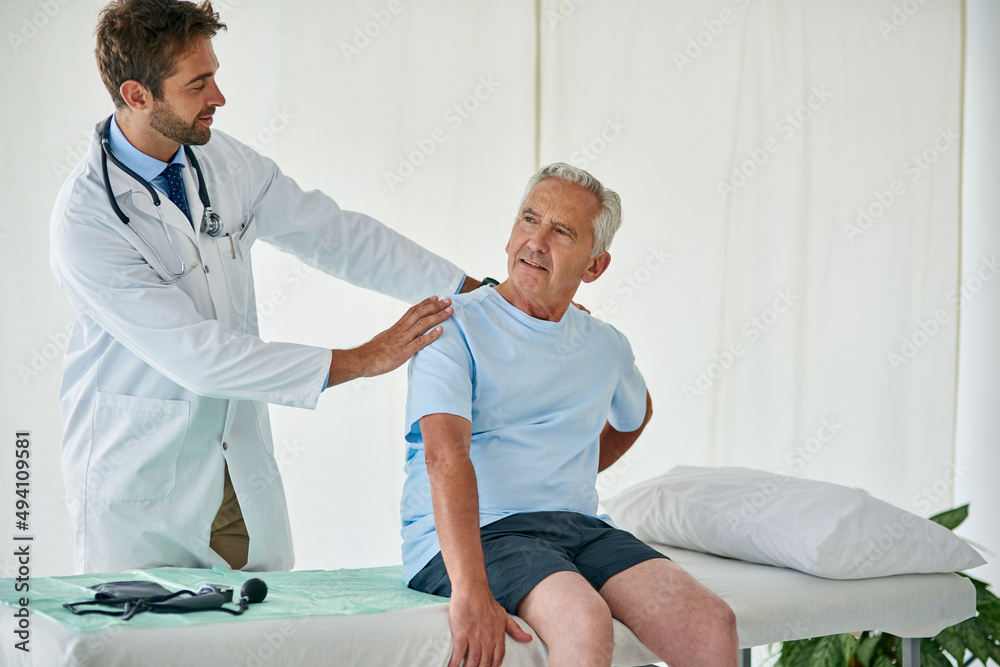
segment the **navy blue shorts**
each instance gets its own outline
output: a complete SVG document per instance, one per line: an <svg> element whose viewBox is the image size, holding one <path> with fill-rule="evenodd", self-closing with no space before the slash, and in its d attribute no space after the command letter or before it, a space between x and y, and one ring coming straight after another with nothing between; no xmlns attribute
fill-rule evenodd
<svg viewBox="0 0 1000 667"><path fill-rule="evenodd" d="M649 559L668 558L625 531L613 527L598 519L572 512L532 512L513 515L481 527L481 537L489 586L494 597L509 613L514 614L520 601L541 581L555 572L568 571L580 573L598 592L612 576ZM440 552L408 583L412 589L440 596L451 597L451 584Z"/></svg>

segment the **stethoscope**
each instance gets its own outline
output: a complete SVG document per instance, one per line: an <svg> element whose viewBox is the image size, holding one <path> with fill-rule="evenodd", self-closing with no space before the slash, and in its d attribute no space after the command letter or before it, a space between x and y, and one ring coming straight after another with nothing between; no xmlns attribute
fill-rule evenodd
<svg viewBox="0 0 1000 667"><path fill-rule="evenodd" d="M161 284L173 284L198 266L197 260L188 266L180 256L173 244L161 210L160 198L156 190L151 184L120 161L110 147L110 134L111 116L104 123L101 131L102 165L103 180L109 201L114 211L126 226L131 222L118 205L110 184L107 162L109 158L116 166L141 184L149 193L156 208L167 242L180 265L180 272L176 273L169 270L156 251L139 233L134 227L130 227L150 250L163 269L170 275L172 279L160 280ZM199 164L191 148L185 144L184 149L188 161L197 174L199 185L199 197L204 210L201 222L200 231L214 237L220 236L222 232L222 221L220 216L212 209L205 180Z"/></svg>

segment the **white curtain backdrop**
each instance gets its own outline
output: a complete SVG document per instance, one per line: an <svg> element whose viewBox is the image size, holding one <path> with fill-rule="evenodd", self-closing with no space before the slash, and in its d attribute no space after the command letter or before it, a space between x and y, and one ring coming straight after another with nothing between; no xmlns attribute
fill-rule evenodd
<svg viewBox="0 0 1000 667"><path fill-rule="evenodd" d="M215 126L271 156L306 188L321 188L346 208L368 212L479 276L505 277L504 242L525 181L538 165L561 159L582 166L622 194L625 215L608 274L580 292L578 300L629 335L654 400L656 416L632 452L599 480L603 497L678 464L739 465L848 484L926 516L952 504L958 316L955 289L983 258L959 256L962 9L960 2L714 0L710 2L598 0L263 2L221 0L216 5L230 29L215 39L220 85L228 100ZM57 395L65 334L73 314L49 272L47 231L50 206L66 173L79 159L94 124L112 109L93 62L93 30L101 3L90 0L2 0L0 55L0 270L3 282L0 539L12 534L13 432L32 431L32 529L36 535L34 574L70 574L70 526L63 504ZM299 569L357 567L398 563L405 370L326 391L315 412L272 407L276 449L289 502ZM326 277L260 243L253 250L262 337L342 348L360 344L395 321L407 306Z"/></svg>
<svg viewBox="0 0 1000 667"><path fill-rule="evenodd" d="M958 277L961 14L958 2L929 3L896 31L887 4L867 2L796 2L630 3L589 3L563 20L552 0L542 21L541 162L582 154L580 161L622 192L625 220L609 273L580 296L633 339L658 412L634 451L634 466L619 476L627 484L677 463L749 466L858 486L914 511L913 496L949 471L953 438L957 316L951 298ZM933 507L949 504L950 498L938 497Z"/></svg>

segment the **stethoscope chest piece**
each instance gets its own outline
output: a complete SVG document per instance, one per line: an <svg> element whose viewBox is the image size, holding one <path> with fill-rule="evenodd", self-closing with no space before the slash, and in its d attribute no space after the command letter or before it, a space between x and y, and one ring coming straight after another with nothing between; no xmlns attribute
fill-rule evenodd
<svg viewBox="0 0 1000 667"><path fill-rule="evenodd" d="M208 234L213 237L218 237L222 231L222 221L220 216L210 207L206 207L201 222L200 232Z"/></svg>

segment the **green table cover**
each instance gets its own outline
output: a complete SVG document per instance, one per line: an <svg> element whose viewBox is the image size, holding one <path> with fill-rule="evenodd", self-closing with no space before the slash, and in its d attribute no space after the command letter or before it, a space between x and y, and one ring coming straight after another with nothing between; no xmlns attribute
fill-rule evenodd
<svg viewBox="0 0 1000 667"><path fill-rule="evenodd" d="M448 599L413 591L402 583L402 566L353 569L255 573L232 570L220 565L212 569L168 568L138 571L133 573L97 574L31 578L29 592L15 592L15 579L0 579L0 603L17 608L21 597L29 597L28 609L31 614L46 617L65 627L85 632L101 630L118 624L138 628L183 626L196 624L328 615L369 614L446 603ZM94 592L87 587L103 582L137 580L155 581L171 591L186 589L195 591L206 582L233 586L235 601L244 582L253 576L262 579L269 586L266 598L262 603L252 604L241 617L214 611L180 614L156 614L144 612L127 621L99 614L75 615L61 605L68 603L94 599ZM236 609L236 604L226 604L230 608Z"/></svg>

